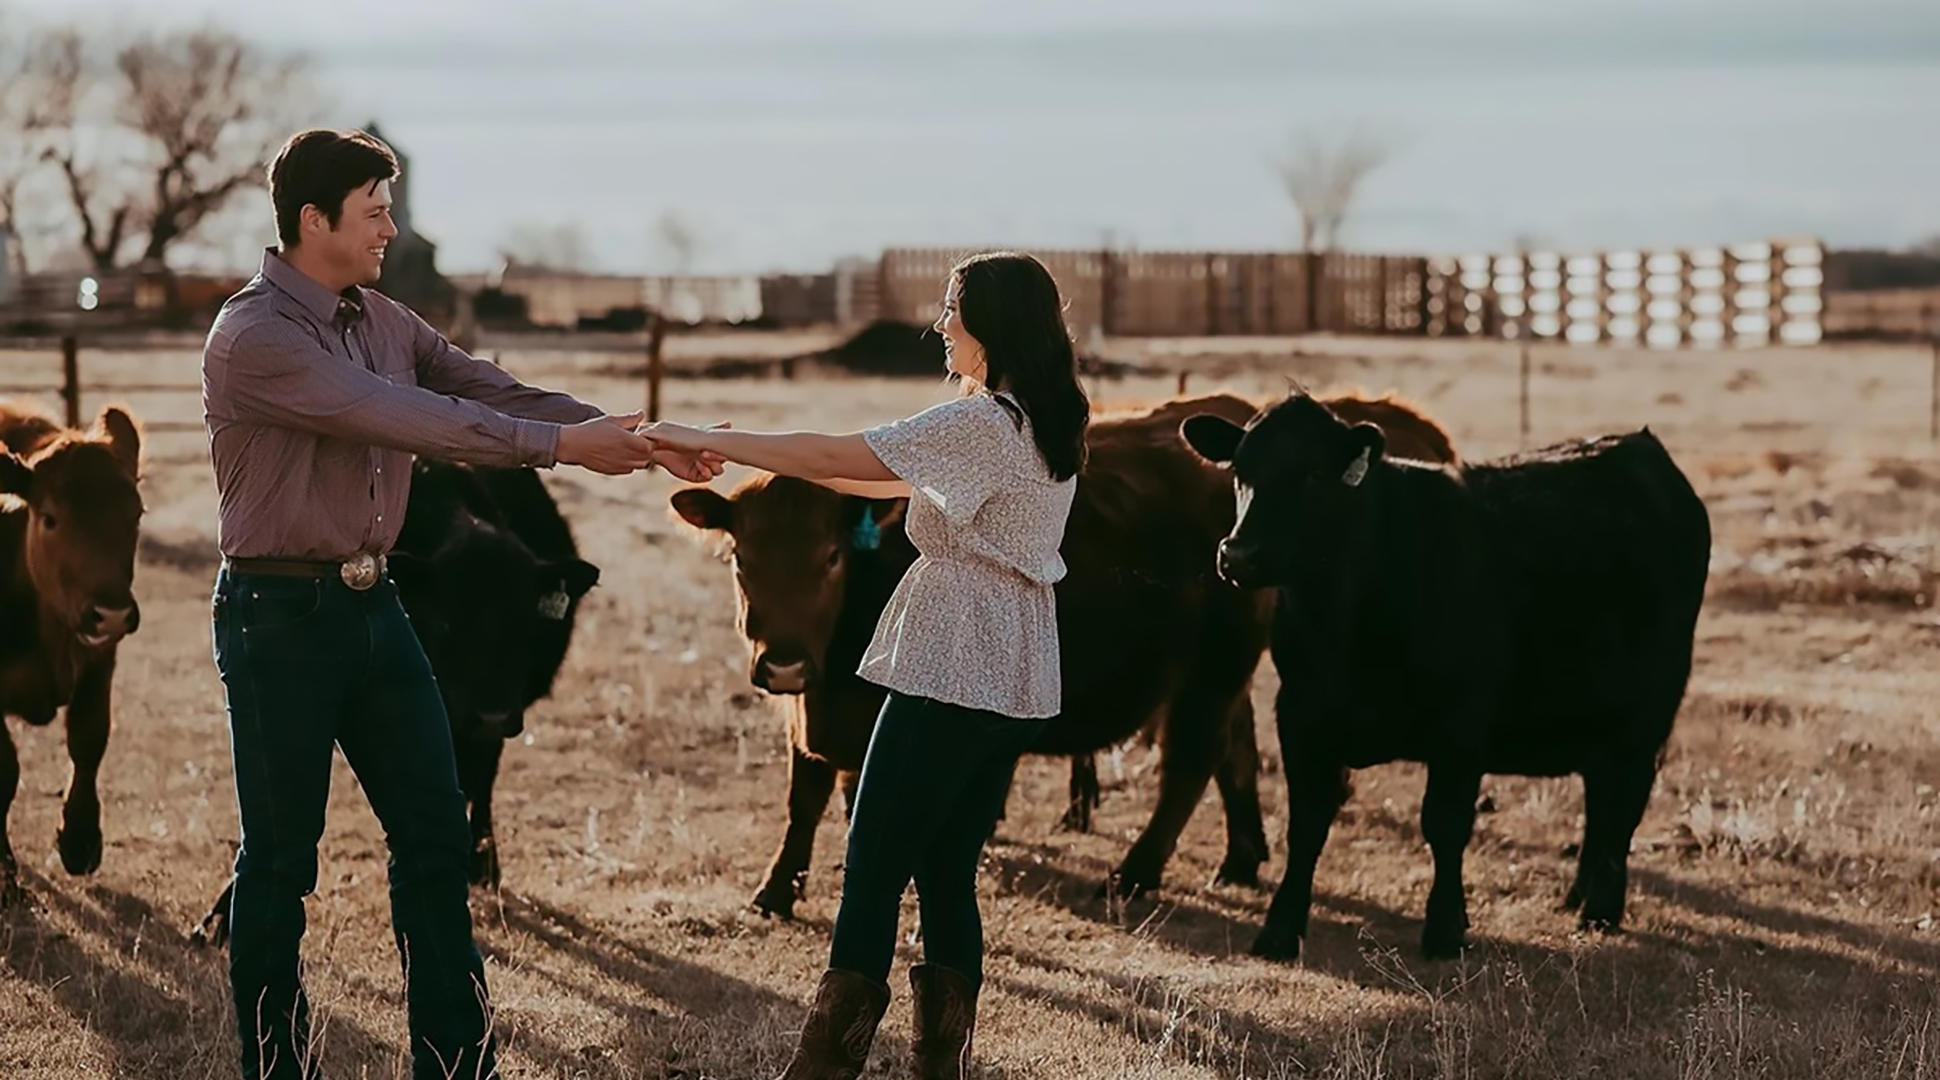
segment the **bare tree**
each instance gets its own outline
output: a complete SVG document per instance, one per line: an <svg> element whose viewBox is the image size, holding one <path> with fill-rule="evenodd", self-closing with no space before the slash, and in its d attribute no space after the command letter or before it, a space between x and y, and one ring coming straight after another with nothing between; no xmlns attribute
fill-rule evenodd
<svg viewBox="0 0 1940 1080"><path fill-rule="evenodd" d="M246 186L261 182L265 164L288 133L315 115L320 105L309 86L307 64L299 57L269 56L245 40L220 29L137 34L113 50L111 61L91 48L78 30L68 27L44 31L33 45L38 91L34 129L46 142L44 157L62 176L84 249L97 268L107 270L133 262L163 261L172 245L190 235Z"/></svg>
<svg viewBox="0 0 1940 1080"><path fill-rule="evenodd" d="M583 272L593 269L595 262L591 244L582 225L576 221L545 222L527 221L513 225L499 246L500 256L513 261L562 271Z"/></svg>
<svg viewBox="0 0 1940 1080"><path fill-rule="evenodd" d="M1340 231L1362 182L1389 159L1390 151L1384 142L1357 129L1337 144L1331 144L1314 132L1297 135L1289 155L1276 163L1276 169L1299 218L1302 252L1331 251L1336 247Z"/></svg>
<svg viewBox="0 0 1940 1080"><path fill-rule="evenodd" d="M40 80L42 58L35 53L31 36L17 29L23 24L17 15L0 6L0 226L11 232L14 242L11 253L16 273L24 275L29 268L27 251L30 237L44 231L39 221L29 221L32 204L31 182L41 170L45 145L42 129L45 122Z"/></svg>
<svg viewBox="0 0 1940 1080"><path fill-rule="evenodd" d="M675 210L669 209L660 216L652 230L655 243L667 253L674 275L685 275L690 272L701 242L698 230L685 216Z"/></svg>

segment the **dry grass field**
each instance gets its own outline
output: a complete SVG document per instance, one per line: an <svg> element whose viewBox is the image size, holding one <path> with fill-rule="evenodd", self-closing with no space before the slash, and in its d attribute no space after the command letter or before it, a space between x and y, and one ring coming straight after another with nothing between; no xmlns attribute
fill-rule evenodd
<svg viewBox="0 0 1940 1080"><path fill-rule="evenodd" d="M1418 828L1423 772L1409 765L1367 770L1320 860L1314 929L1299 965L1275 965L1246 955L1268 894L1209 884L1221 853L1220 806L1209 789L1156 896L1110 907L1092 892L1150 812L1155 758L1135 745L1099 758L1105 805L1092 835L1057 832L1067 770L1061 760L1028 761L982 879L990 959L978 1057L986 1078L1113 1078L1940 1078L1940 455L1927 440L1927 353L1909 348L1673 353L1546 349L1534 356L1534 441L1650 424L1689 472L1711 507L1717 546L1693 683L1634 849L1628 933L1585 939L1559 910L1582 817L1578 782L1490 777L1467 868L1474 948L1460 962L1425 963L1415 951L1432 866ZM584 608L559 691L507 752L497 798L505 887L473 896L509 1076L559 1079L768 1077L778 1070L822 964L839 887L840 813L825 817L798 922L766 921L745 908L780 831L786 757L777 712L747 687L728 574L668 513L665 476L609 478L563 469L547 478L603 579ZM0 914L0 1076L194 1078L234 1075L225 961L184 938L224 882L238 837L220 687L209 654L214 494L201 437L157 431L146 448L147 533L137 584L146 619L122 649L114 732L103 774L105 865L86 880L62 872L53 845L65 759L59 731L14 728L24 765L11 825L33 906ZM1433 410L1472 458L1517 446L1516 356L1502 345L1336 340L1118 343L1117 358L1194 373L1193 388L1273 394L1290 374L1311 385L1397 389ZM340 762L305 952L332 1077L404 1077L401 979L389 929L380 831ZM669 379L669 415L751 428L863 426L939 399L940 383ZM613 357L514 353L507 367L616 409L638 407L640 384L611 376ZM1270 708L1276 681L1269 662L1257 680L1272 884L1284 870L1284 794ZM913 901L870 1076L903 1076ZM196 355L88 353L89 379L193 382ZM1159 373L1099 384L1102 405L1169 395L1173 379ZM144 419L198 420L193 396L132 395ZM1 383L58 371L52 355L0 352Z"/></svg>

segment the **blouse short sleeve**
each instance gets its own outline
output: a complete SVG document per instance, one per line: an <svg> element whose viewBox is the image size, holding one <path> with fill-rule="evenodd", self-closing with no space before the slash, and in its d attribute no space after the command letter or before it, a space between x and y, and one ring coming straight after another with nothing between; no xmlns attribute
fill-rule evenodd
<svg viewBox="0 0 1940 1080"><path fill-rule="evenodd" d="M888 469L938 507L951 521L967 521L1009 478L997 464L1004 456L997 452L1017 436L1006 412L994 399L984 394L974 394L939 404L908 417L860 432L867 444Z"/></svg>

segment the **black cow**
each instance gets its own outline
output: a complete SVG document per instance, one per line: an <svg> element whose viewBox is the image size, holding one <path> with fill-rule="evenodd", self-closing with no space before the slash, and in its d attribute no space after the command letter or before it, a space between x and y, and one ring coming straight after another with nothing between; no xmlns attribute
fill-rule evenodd
<svg viewBox="0 0 1940 1080"><path fill-rule="evenodd" d="M1321 403L1298 391L1241 427L1222 417L1196 416L1182 423L1183 437L1205 459L1231 464L1240 511L1218 554L1219 574L1237 584L1281 588L1270 650L1283 682L1276 717L1289 786L1288 867L1251 951L1266 957L1296 957L1308 925L1314 867L1342 799L1341 770L1406 759L1429 766L1421 823L1436 866L1421 940L1428 957L1451 957L1465 945L1467 918L1461 866L1483 773L1584 777L1586 824L1576 875L1565 901L1586 929L1616 930L1624 914L1628 852L1686 688L1709 563L1710 527L1705 505L1649 429L1549 447L1490 462L1438 465L1385 457L1379 428L1345 422Z"/></svg>
<svg viewBox="0 0 1940 1080"><path fill-rule="evenodd" d="M473 842L472 883L496 889L502 874L493 830L491 798L505 741L523 733L525 710L549 694L568 647L580 600L598 580L599 568L579 557L570 529L538 475L530 469L485 467L421 458L415 466L407 513L389 563L402 603L434 669L452 728L460 784L467 797ZM219 944L226 939L230 890L225 890L194 935L198 941Z"/></svg>

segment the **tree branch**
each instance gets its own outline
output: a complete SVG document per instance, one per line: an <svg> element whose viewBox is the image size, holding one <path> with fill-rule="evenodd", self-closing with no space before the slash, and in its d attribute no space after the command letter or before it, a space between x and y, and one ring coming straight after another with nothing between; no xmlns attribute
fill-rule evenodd
<svg viewBox="0 0 1940 1080"><path fill-rule="evenodd" d="M1389 150L1385 144L1357 131L1337 146L1330 146L1311 133L1297 138L1290 156L1276 164L1279 176L1298 217L1302 251L1333 250L1361 183L1389 159Z"/></svg>

